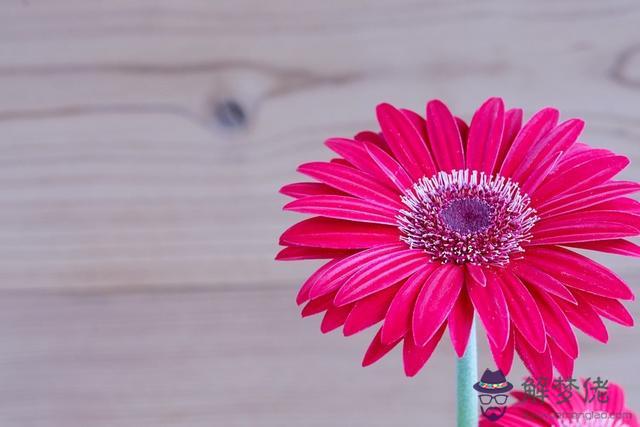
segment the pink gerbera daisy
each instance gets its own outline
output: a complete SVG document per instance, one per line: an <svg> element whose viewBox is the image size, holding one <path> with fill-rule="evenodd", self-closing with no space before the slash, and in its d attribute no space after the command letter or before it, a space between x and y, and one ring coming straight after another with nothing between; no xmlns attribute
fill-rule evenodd
<svg viewBox="0 0 640 427"><path fill-rule="evenodd" d="M328 259L301 287L297 300L304 316L325 312L321 328L324 333L344 325L344 335L350 335L383 321L364 358L363 365L372 364L401 342L406 375L415 375L428 360L447 328L457 355L464 355L475 311L483 323L497 366L507 375L515 350L534 376L551 378L554 365L561 374L570 377L579 349L571 324L604 343L608 339L602 316L629 327L633 320L619 300L633 300L631 289L609 269L572 250L578 248L640 257L640 248L624 238L640 234L640 204L627 196L640 188L636 182L612 180L628 163L628 159L604 149L595 149L577 141L584 124L579 118L558 123L559 111L548 107L535 114L523 127L521 109L504 110L503 100L491 97L477 110L468 126L437 99L427 103L426 120L418 114L382 103L376 110L382 133L363 131L352 139L330 138L325 144L341 156L330 161L302 164L298 171L318 181L286 185L281 192L296 199L284 209L316 215L289 228L281 237L280 244L286 246L277 256L277 260Z"/></svg>
<svg viewBox="0 0 640 427"><path fill-rule="evenodd" d="M494 423L484 418L480 422L480 427L633 427L639 427L637 416L625 406L624 390L614 383L607 386L606 396L599 398L588 396L583 392L574 392L569 395L565 395L557 389L551 388L547 397L543 400L536 399L522 392L515 392L511 394L519 401L507 409L504 416Z"/></svg>

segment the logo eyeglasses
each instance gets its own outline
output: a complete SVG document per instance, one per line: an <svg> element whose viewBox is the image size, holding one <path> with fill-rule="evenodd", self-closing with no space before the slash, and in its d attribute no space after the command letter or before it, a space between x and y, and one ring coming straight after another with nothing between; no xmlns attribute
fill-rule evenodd
<svg viewBox="0 0 640 427"><path fill-rule="evenodd" d="M482 405L487 405L494 401L499 405L503 405L507 402L508 395L504 394L500 395L481 394L478 396L480 401Z"/></svg>

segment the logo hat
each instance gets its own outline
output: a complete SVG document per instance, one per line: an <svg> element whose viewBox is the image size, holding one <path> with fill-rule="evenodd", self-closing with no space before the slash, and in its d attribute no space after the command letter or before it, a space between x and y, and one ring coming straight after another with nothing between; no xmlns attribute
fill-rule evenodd
<svg viewBox="0 0 640 427"><path fill-rule="evenodd" d="M492 394L502 394L507 392L514 388L512 384L508 382L501 370L491 371L486 369L481 378L473 387L477 392Z"/></svg>

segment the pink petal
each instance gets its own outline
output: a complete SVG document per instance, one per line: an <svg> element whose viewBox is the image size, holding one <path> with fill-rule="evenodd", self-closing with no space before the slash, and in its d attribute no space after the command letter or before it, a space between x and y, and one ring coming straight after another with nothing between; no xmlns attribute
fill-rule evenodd
<svg viewBox="0 0 640 427"><path fill-rule="evenodd" d="M606 343L608 340L608 333L605 325L589 303L579 295L576 294L576 298L579 304L575 305L567 303L563 300L557 299L555 301L560 307L566 316L570 323L590 336L601 342Z"/></svg>
<svg viewBox="0 0 640 427"><path fill-rule="evenodd" d="M402 193L406 189L412 187L413 181L404 169L399 163L383 150L373 145L366 146L366 151L375 163L381 173L385 175L390 182L392 182Z"/></svg>
<svg viewBox="0 0 640 427"><path fill-rule="evenodd" d="M507 343L509 336L509 330L510 324L508 307L503 293L500 286L492 276L487 276L487 282L485 288L473 282L467 282L467 290L475 308L485 328L488 337L498 349L504 349Z"/></svg>
<svg viewBox="0 0 640 427"><path fill-rule="evenodd" d="M545 380L550 381L553 377L553 369L551 355L549 348L546 348L543 352L539 352L533 347L529 343L526 338L521 335L516 331L515 336L515 347L518 354L526 367L535 379L540 380Z"/></svg>
<svg viewBox="0 0 640 427"><path fill-rule="evenodd" d="M541 187L532 194L532 199L536 202L547 199L556 195L569 192L575 192L594 187L604 183L613 177L628 165L629 161L625 156L606 155L606 156L593 158L569 168L560 166L553 175L547 179Z"/></svg>
<svg viewBox="0 0 640 427"><path fill-rule="evenodd" d="M424 176L430 176L436 173L436 169L426 144L419 132L405 115L389 104L380 104L376 110L378 120L385 138L391 150L400 163L409 174L416 180Z"/></svg>
<svg viewBox="0 0 640 427"><path fill-rule="evenodd" d="M423 346L417 346L415 343L415 339L409 335L404 339L403 354L403 358L405 374L409 377L414 376L426 363L429 359L443 335L446 328L447 324L443 323L437 331L433 335L431 339Z"/></svg>
<svg viewBox="0 0 640 427"><path fill-rule="evenodd" d="M633 299L633 294L626 284L610 270L590 259L566 249L557 247L529 247L527 251L527 259L536 266L554 277L566 285L599 295L612 298Z"/></svg>
<svg viewBox="0 0 640 427"><path fill-rule="evenodd" d="M637 245L627 240L621 239L613 239L611 240L604 240L589 242L581 242L565 244L566 246L603 252L634 257L640 257L640 246Z"/></svg>
<svg viewBox="0 0 640 427"><path fill-rule="evenodd" d="M286 261L313 259L322 259L341 258L355 253L351 250L330 249L320 248L315 248L291 246L283 248L276 256L275 260Z"/></svg>
<svg viewBox="0 0 640 427"><path fill-rule="evenodd" d="M503 134L504 122L504 104L501 98L489 98L476 112L473 117L471 122L467 144L466 159L467 169L476 170L490 174L492 173L498 155Z"/></svg>
<svg viewBox="0 0 640 427"><path fill-rule="evenodd" d="M538 307L541 313L547 333L563 350L565 353L573 358L577 358L579 352L577 340L568 320L560 307L555 302L552 297L547 296L542 292L532 291L533 295L536 299Z"/></svg>
<svg viewBox="0 0 640 427"><path fill-rule="evenodd" d="M462 268L452 265L443 265L437 269L428 277L417 298L415 305L412 324L415 343L420 347L424 346L434 335L446 319L451 311L459 295L464 281L464 276Z"/></svg>
<svg viewBox="0 0 640 427"><path fill-rule="evenodd" d="M375 324L384 319L391 302L398 291L399 285L388 288L382 291L369 296L355 303L353 310L351 310L344 327L343 332L345 336L349 336L361 331Z"/></svg>
<svg viewBox="0 0 640 427"><path fill-rule="evenodd" d="M330 294L324 296L317 299L311 300L304 306L301 312L302 317L308 317L322 312L327 310L333 306L332 299L336 294Z"/></svg>
<svg viewBox="0 0 640 427"><path fill-rule="evenodd" d="M509 271L505 271L499 277L512 321L521 334L538 352L543 352L546 347L546 333L543 320L536 302L522 282L514 275Z"/></svg>
<svg viewBox="0 0 640 427"><path fill-rule="evenodd" d="M634 193L640 190L640 184L634 182L620 181L612 181L593 188L557 197L544 202L536 207L539 216L543 218L548 218L553 215L572 212L584 209L629 194Z"/></svg>
<svg viewBox="0 0 640 427"><path fill-rule="evenodd" d="M533 194L539 186L547 177L552 171L556 169L559 161L563 154L563 152L559 152L553 157L549 157L541 161L540 165L532 169L528 176L522 178L521 181L522 182L521 191L527 194Z"/></svg>
<svg viewBox="0 0 640 427"><path fill-rule="evenodd" d="M414 308L416 299L426 280L437 267L439 264L431 263L426 265L413 274L401 287L394 298L387 312L382 330L382 341L386 343L394 342L404 337L410 328L411 318Z"/></svg>
<svg viewBox="0 0 640 427"><path fill-rule="evenodd" d="M422 116L415 112L407 109L399 109L411 123L418 132L423 140L428 146L428 138L426 128L426 120Z"/></svg>
<svg viewBox="0 0 640 427"><path fill-rule="evenodd" d="M533 286L544 291L557 296L575 304L576 302L573 295L561 282L542 270L527 262L526 257L525 260L513 262L512 270L520 279Z"/></svg>
<svg viewBox="0 0 640 427"><path fill-rule="evenodd" d="M532 230L533 238L531 244L558 244L597 240L605 240L615 238L632 236L640 234L640 216L624 212L587 210L568 214L561 215L539 221Z"/></svg>
<svg viewBox="0 0 640 427"><path fill-rule="evenodd" d="M562 123L549 132L533 145L525 155L522 162L516 168L511 176L515 180L522 182L540 165L547 164L549 158L556 158L558 153L565 152L569 147L575 143L584 126L584 121L577 119L571 119Z"/></svg>
<svg viewBox="0 0 640 427"><path fill-rule="evenodd" d="M631 314L627 310L622 303L615 299L603 297L585 292L574 290L574 292L580 295L586 303L590 304L597 313L621 325L630 327L634 325L634 320Z"/></svg>
<svg viewBox="0 0 640 427"><path fill-rule="evenodd" d="M378 167L368 154L365 148L366 144L373 145L371 143L356 141L344 138L331 138L324 143L331 149L342 156L358 169L369 174L382 184L390 184L385 175L381 174Z"/></svg>
<svg viewBox="0 0 640 427"><path fill-rule="evenodd" d="M427 105L427 128L432 149L437 163L440 169L446 172L459 169L464 169L464 151L460 134L455 119L445 104L438 100L432 100Z"/></svg>
<svg viewBox="0 0 640 427"><path fill-rule="evenodd" d="M466 290L467 289L463 287L458 298L451 311L448 317L449 332L451 341L458 357L463 357L470 335L475 310Z"/></svg>
<svg viewBox="0 0 640 427"><path fill-rule="evenodd" d="M295 302L299 305L309 300L310 298L310 291L314 284L317 279L323 275L327 271L340 261L340 259L334 259L324 264L324 265L319 268L304 282L299 291Z"/></svg>
<svg viewBox="0 0 640 427"><path fill-rule="evenodd" d="M320 329L322 333L326 333L330 332L343 325L347 318L353 307L351 304L347 306L339 307L332 306L328 308L322 320Z"/></svg>
<svg viewBox="0 0 640 427"><path fill-rule="evenodd" d="M557 110L550 108L545 108L534 115L524 126L519 132L509 150L502 165L500 175L507 177L511 177L515 171L523 162L529 151L539 139L555 127L559 114Z"/></svg>
<svg viewBox="0 0 640 427"><path fill-rule="evenodd" d="M554 341L550 339L549 342L549 347L553 364L562 377L563 378L568 379L573 378L574 363L574 359L565 353Z"/></svg>
<svg viewBox="0 0 640 427"><path fill-rule="evenodd" d="M334 302L338 306L344 305L358 300L395 284L406 278L416 271L421 267L430 262L425 253L419 250L414 250L408 249L386 255L367 263L346 282L339 290Z"/></svg>
<svg viewBox="0 0 640 427"><path fill-rule="evenodd" d="M295 198L299 198L315 195L334 194L344 195L345 193L327 185L322 183L308 182L309 183L304 182L300 183L297 183L285 185L280 189L280 193Z"/></svg>
<svg viewBox="0 0 640 427"><path fill-rule="evenodd" d="M392 153L388 145L384 139L381 133L370 131L363 131L358 133L354 137L355 140L363 142L367 142L375 145L382 149L388 153Z"/></svg>
<svg viewBox="0 0 640 427"><path fill-rule="evenodd" d="M466 271L468 278L483 287L487 286L486 285L486 278L484 273L482 267L471 264L466 264Z"/></svg>
<svg viewBox="0 0 640 427"><path fill-rule="evenodd" d="M335 188L350 194L376 203L394 209L400 209L404 206L400 203L398 194L393 192L385 186L376 181L372 176L356 169L341 165L322 162L314 162L300 165L298 171L321 181Z"/></svg>
<svg viewBox="0 0 640 427"><path fill-rule="evenodd" d="M361 223L319 217L315 217L300 222L287 229L280 238L280 245L305 246L323 248L348 249L357 249L368 248L379 245L399 242L399 233L397 228L385 225Z"/></svg>
<svg viewBox="0 0 640 427"><path fill-rule="evenodd" d="M310 288L308 292L310 298L314 299L324 295L335 290L345 282L351 276L369 262L389 254L406 249L402 244L391 244L378 246L370 249L358 252L343 259L338 260L330 266L320 275L316 277L310 284Z"/></svg>
<svg viewBox="0 0 640 427"><path fill-rule="evenodd" d="M523 113L522 109L510 109L505 112L504 117L504 128L499 151L494 168L494 174L497 174L501 169L506 156L511 147L513 142L522 126L522 121Z"/></svg>
<svg viewBox="0 0 640 427"><path fill-rule="evenodd" d="M321 196L313 196L307 197L293 201L284 206L284 210L294 211L302 213L314 214L332 218L391 225L397 225L396 216L398 212L361 199L345 196L323 195Z"/></svg>
<svg viewBox="0 0 640 427"><path fill-rule="evenodd" d="M381 341L381 331L379 330L372 341L366 353L362 362L362 366L365 367L370 365L374 363L383 357L395 347L400 341L400 339L395 342L386 344Z"/></svg>
<svg viewBox="0 0 640 427"><path fill-rule="evenodd" d="M466 148L466 144L468 136L469 131L469 127L466 122L462 119L456 116L455 118L461 138L464 147L465 146Z"/></svg>
<svg viewBox="0 0 640 427"><path fill-rule="evenodd" d="M514 351L514 340L513 336L514 334L513 330L510 331L508 340L506 346L502 349L498 349L493 342L489 338L488 342L492 355L497 367L502 371L505 376L508 375L511 370L513 361Z"/></svg>

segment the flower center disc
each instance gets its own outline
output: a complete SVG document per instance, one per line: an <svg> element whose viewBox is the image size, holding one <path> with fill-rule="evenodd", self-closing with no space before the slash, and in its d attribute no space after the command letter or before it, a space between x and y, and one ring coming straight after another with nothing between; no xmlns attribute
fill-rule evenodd
<svg viewBox="0 0 640 427"><path fill-rule="evenodd" d="M508 263L512 256L523 252L522 244L531 240L530 230L538 219L527 195L521 193L518 184L500 176L492 176L470 170L457 170L449 173L441 172L430 178L422 178L405 195L402 200L407 208L399 212L398 219L399 228L402 234L401 239L413 249L422 249L435 260L444 263L452 262L458 264L494 265L502 266Z"/></svg>
<svg viewBox="0 0 640 427"><path fill-rule="evenodd" d="M440 212L441 217L446 225L453 230L461 234L467 234L480 231L488 227L491 223L491 209L489 205L482 200L475 198L453 200L449 205Z"/></svg>

